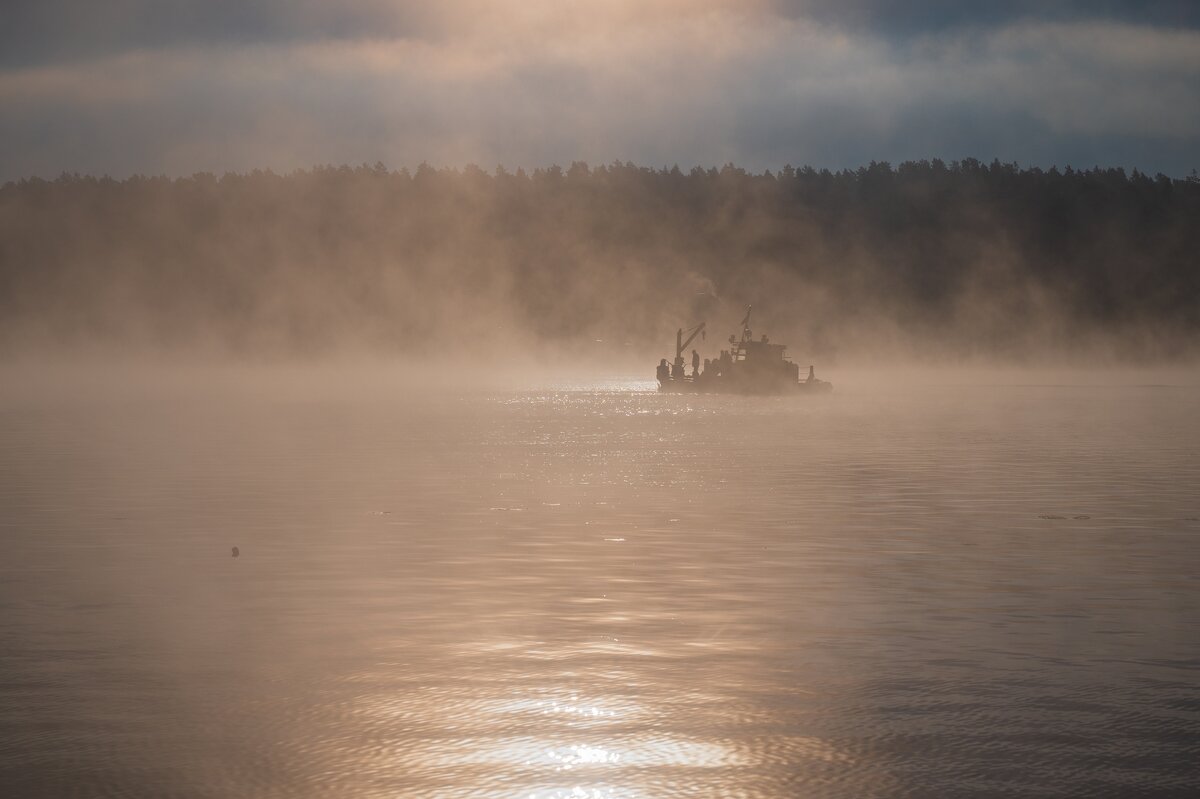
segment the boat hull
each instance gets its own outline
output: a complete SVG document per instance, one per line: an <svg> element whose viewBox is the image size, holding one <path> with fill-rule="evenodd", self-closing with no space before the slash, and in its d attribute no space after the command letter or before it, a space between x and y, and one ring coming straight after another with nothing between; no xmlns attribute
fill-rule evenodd
<svg viewBox="0 0 1200 799"><path fill-rule="evenodd" d="M832 383L816 379L796 382L788 381L760 381L726 380L720 378L706 379L702 377L697 380L692 378L659 380L659 393L691 394L785 395L792 394L818 394L831 392L833 388Z"/></svg>

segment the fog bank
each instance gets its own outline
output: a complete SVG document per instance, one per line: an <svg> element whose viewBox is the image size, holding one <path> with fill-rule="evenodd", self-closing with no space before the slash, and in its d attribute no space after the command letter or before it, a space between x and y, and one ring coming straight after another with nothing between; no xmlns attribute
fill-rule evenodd
<svg viewBox="0 0 1200 799"><path fill-rule="evenodd" d="M540 361L615 366L671 354L675 329L707 321L709 351L735 329L747 305L754 305L753 328L789 345L795 358L826 363L921 361L1102 364L1181 361L1195 358L1199 320L1200 183L1112 170L1044 170L969 161L872 165L835 173L804 168L752 174L736 167L654 170L629 164L490 173L475 167L390 171L382 165L180 178L27 180L0 187L0 330L4 355L135 353L244 358L381 356L418 363Z"/></svg>

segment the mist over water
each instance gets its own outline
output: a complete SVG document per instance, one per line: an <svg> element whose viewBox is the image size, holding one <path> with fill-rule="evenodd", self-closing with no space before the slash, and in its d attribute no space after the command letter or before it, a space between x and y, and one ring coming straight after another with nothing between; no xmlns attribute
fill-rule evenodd
<svg viewBox="0 0 1200 799"><path fill-rule="evenodd" d="M1198 182L1117 170L1057 171L966 159L829 170L649 169L626 163L533 170L339 168L166 178L25 180L0 187L0 569L0 794L19 796L791 797L1196 793L1200 738L1198 559L1200 505ZM750 326L835 385L832 395L783 397L673 396L656 392L654 365L674 355L675 331L705 322L696 357L715 358L751 305Z"/></svg>
<svg viewBox="0 0 1200 799"><path fill-rule="evenodd" d="M627 163L532 170L366 167L122 180L72 176L0 186L0 357L52 357L83 353L108 360L149 353L162 357L257 359L390 357L439 367L456 358L467 368L509 372L530 360L573 359L585 370L617 361L637 371L669 354L676 329L707 321L712 345L734 332L748 305L754 305L753 328L787 345L796 359L828 365L891 361L1098 365L1195 362L1200 334L1200 284L1194 255L1200 248L1200 182L1119 169L1051 170L969 159L948 163L935 159L833 171L789 167L757 173L738 168L649 168Z"/></svg>
<svg viewBox="0 0 1200 799"><path fill-rule="evenodd" d="M1199 788L1200 708L1196 534L1200 533L1200 381L1195 372L835 371L833 395L783 398L658 395L650 374L581 377L579 371L477 384L470 373L432 382L390 361L351 366L40 369L6 366L0 392L0 502L5 552L0 583L0 788L12 796L260 796L565 797L1190 794Z"/></svg>

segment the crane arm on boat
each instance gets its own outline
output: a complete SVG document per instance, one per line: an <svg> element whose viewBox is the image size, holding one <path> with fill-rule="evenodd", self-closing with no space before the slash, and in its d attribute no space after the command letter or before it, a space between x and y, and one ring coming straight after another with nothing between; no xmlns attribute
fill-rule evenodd
<svg viewBox="0 0 1200 799"><path fill-rule="evenodd" d="M701 323L687 331L689 335L685 341L683 338L685 332L681 327L677 332L677 344L676 359L681 358L683 352L699 333L704 338L706 326L706 322Z"/></svg>

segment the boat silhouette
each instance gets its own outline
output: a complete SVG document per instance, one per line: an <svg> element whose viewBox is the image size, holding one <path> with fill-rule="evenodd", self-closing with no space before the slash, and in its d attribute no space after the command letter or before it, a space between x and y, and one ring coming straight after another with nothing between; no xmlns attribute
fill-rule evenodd
<svg viewBox="0 0 1200 799"><path fill-rule="evenodd" d="M693 349L691 374L687 373L683 353L699 334L702 338L706 335L706 324L702 322L686 331L680 327L677 333L675 357L669 365L664 357L657 368L659 391L667 393L723 393L748 394L826 393L832 390L832 383L816 378L814 366L810 365L805 379L800 379L800 367L785 357L786 345L773 343L764 334L756 341L749 326L752 306L748 307L741 325L741 339L732 334L729 338L729 349L722 349L719 358L705 360L702 369L698 353Z"/></svg>

